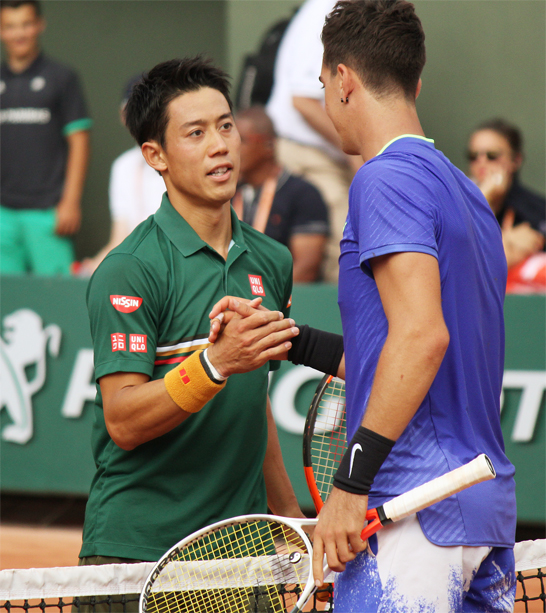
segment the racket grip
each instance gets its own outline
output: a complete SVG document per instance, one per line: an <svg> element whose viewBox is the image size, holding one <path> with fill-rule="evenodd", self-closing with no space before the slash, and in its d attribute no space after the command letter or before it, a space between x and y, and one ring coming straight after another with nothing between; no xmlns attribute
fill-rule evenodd
<svg viewBox="0 0 546 613"><path fill-rule="evenodd" d="M382 507L383 512L386 519L394 522L402 519L465 489L475 484L495 478L496 474L493 466L490 460L485 454L481 454L472 461L433 480L415 488L385 503Z"/></svg>

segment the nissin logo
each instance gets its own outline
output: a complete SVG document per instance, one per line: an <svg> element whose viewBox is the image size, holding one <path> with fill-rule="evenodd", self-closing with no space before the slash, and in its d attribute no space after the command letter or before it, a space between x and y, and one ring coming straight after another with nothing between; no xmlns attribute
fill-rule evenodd
<svg viewBox="0 0 546 613"><path fill-rule="evenodd" d="M130 296L110 295L110 300L115 309L121 312L126 313L130 313L135 311L141 306L142 302L142 298Z"/></svg>

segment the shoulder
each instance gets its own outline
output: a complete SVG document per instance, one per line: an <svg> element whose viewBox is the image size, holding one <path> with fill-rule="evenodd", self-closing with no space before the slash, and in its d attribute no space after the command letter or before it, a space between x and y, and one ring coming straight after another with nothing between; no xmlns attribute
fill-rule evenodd
<svg viewBox="0 0 546 613"><path fill-rule="evenodd" d="M289 174L282 186L279 188L279 192L283 192L301 196L311 196L316 197L322 200L322 197L318 189L313 185L303 178L297 175Z"/></svg>
<svg viewBox="0 0 546 613"><path fill-rule="evenodd" d="M41 67L41 71L46 71L60 81L66 81L74 79L78 79L78 75L75 69L70 66L50 58L47 56L43 56Z"/></svg>

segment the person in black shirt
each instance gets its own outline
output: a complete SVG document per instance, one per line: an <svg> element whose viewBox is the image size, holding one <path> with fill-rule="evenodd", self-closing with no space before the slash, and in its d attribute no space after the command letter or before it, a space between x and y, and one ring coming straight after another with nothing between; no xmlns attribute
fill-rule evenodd
<svg viewBox="0 0 546 613"><path fill-rule="evenodd" d="M494 119L480 124L469 138L468 155L470 175L485 196L502 228L503 242L509 268L544 248L544 235L546 231L546 202L545 198L522 186L519 180L518 172L523 162L523 142L521 131L515 126L501 119Z"/></svg>
<svg viewBox="0 0 546 613"><path fill-rule="evenodd" d="M241 138L241 160L240 185L232 204L240 219L290 248L294 263L294 283L314 282L320 279L326 241L329 233L328 214L327 208L318 190L302 178L292 175L278 164L275 154L275 134L272 122L262 107L255 106L238 113L235 119Z"/></svg>
<svg viewBox="0 0 546 613"><path fill-rule="evenodd" d="M0 237L0 272L11 274L30 272L43 275L69 275L74 252L69 237L79 230L81 218L80 203L89 159L89 131L91 124L77 75L74 71L50 59L41 52L40 37L46 27L39 2L31 0L2 0L0 7L0 35L6 54L0 68L0 98L1 156L0 199L2 218Z"/></svg>

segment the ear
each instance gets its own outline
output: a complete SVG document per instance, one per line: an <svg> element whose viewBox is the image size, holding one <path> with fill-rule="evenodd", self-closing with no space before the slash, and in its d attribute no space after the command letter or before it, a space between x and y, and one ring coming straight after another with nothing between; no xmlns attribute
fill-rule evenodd
<svg viewBox="0 0 546 613"><path fill-rule="evenodd" d="M154 169L161 173L166 171L168 168L164 156L162 147L155 141L146 141L141 147L142 153L148 165Z"/></svg>
<svg viewBox="0 0 546 613"><path fill-rule="evenodd" d="M514 172L516 172L521 168L523 161L523 155L520 153L513 155L513 158Z"/></svg>
<svg viewBox="0 0 546 613"><path fill-rule="evenodd" d="M339 84L340 92L340 97L345 100L355 90L357 77L353 70L349 67L344 64L338 64L336 77Z"/></svg>
<svg viewBox="0 0 546 613"><path fill-rule="evenodd" d="M40 35L44 33L47 27L47 23L44 17L43 16L39 18L40 24Z"/></svg>
<svg viewBox="0 0 546 613"><path fill-rule="evenodd" d="M423 79L419 78L416 90L415 97L416 101L419 96L421 91L422 85L422 80Z"/></svg>

